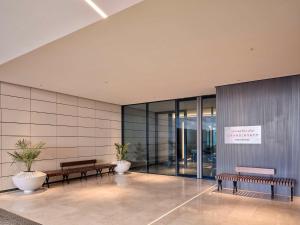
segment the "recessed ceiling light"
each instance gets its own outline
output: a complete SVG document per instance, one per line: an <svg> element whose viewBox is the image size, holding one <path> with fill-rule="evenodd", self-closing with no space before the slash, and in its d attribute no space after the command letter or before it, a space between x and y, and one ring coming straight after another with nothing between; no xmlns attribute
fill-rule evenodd
<svg viewBox="0 0 300 225"><path fill-rule="evenodd" d="M108 15L101 9L91 0L85 0L87 4L89 4L100 16L104 19L108 17Z"/></svg>

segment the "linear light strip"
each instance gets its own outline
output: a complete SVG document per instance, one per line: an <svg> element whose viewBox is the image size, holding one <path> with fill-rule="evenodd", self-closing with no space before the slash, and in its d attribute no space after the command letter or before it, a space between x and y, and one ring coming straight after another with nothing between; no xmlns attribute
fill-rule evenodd
<svg viewBox="0 0 300 225"><path fill-rule="evenodd" d="M105 19L109 16L100 8L91 0L85 0L87 4L88 4L104 19Z"/></svg>

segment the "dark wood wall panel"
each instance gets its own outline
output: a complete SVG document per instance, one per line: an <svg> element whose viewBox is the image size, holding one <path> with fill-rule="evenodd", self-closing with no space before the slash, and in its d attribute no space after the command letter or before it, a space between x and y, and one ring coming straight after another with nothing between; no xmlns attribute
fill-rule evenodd
<svg viewBox="0 0 300 225"><path fill-rule="evenodd" d="M299 183L300 179L300 104L300 75L259 81L217 87L217 172L234 172L235 166L244 166L274 168L276 169L276 176L289 177L295 178ZM262 144L251 144L224 144L224 127L231 126L251 126L254 125L262 125ZM269 192L270 187L260 185L244 184L240 188L251 190ZM287 188L278 188L276 193L285 194L289 193ZM300 195L300 185L297 185L295 194Z"/></svg>

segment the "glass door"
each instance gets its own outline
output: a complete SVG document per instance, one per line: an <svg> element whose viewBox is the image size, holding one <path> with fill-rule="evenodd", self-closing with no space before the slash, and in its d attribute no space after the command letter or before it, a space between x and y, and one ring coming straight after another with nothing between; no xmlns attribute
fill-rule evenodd
<svg viewBox="0 0 300 225"><path fill-rule="evenodd" d="M175 133L175 100L171 100L169 101L165 101L150 103L148 105L148 164L148 171L149 173L169 175L176 175Z"/></svg>
<svg viewBox="0 0 300 225"><path fill-rule="evenodd" d="M195 98L190 99L178 100L177 107L178 107L176 115L177 117L177 171L178 175L191 176L197 176L197 99Z"/></svg>
<svg viewBox="0 0 300 225"><path fill-rule="evenodd" d="M122 138L123 143L130 143L129 146L127 158L131 163L131 171L140 172L147 172L147 164L146 160L147 152L147 129L146 125L147 119L147 104L136 104L132 105L124 106L122 110L123 115L122 118L122 125L123 129Z"/></svg>
<svg viewBox="0 0 300 225"><path fill-rule="evenodd" d="M213 97L203 97L202 100L202 177L205 178L214 178L216 174L216 100L215 96Z"/></svg>
<svg viewBox="0 0 300 225"><path fill-rule="evenodd" d="M216 96L205 96L200 98L192 98L163 101L124 106L122 107L123 117L123 143L130 143L129 147L128 158L132 163L131 170L135 171L159 174L187 176L209 178L214 178L216 171Z"/></svg>

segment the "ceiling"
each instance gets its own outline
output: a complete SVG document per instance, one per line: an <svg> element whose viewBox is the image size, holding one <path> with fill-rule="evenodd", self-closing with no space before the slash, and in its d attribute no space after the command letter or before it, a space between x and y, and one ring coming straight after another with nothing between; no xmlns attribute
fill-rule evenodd
<svg viewBox="0 0 300 225"><path fill-rule="evenodd" d="M0 46L0 64L1 64L35 49L50 42L60 38L77 30L98 21L102 20L102 17L95 12L84 0L0 0L0 25L1 29ZM143 0L92 0L108 15L113 15Z"/></svg>
<svg viewBox="0 0 300 225"><path fill-rule="evenodd" d="M300 0L248 0L244 1L236 0L217 1L207 0L146 0L129 8L75 32L1 65L0 70L0 80L79 96L119 104L126 104L211 94L215 93L215 86L234 83L291 75L300 74ZM16 47L7 45L6 48L8 52ZM60 26L59 22L65 22L58 20L52 26ZM84 11L91 9L82 5ZM24 18L14 18L20 21ZM36 40L41 40L40 35ZM12 39L12 44L17 43ZM14 28L10 32L15 33ZM48 34L44 33L45 39Z"/></svg>

